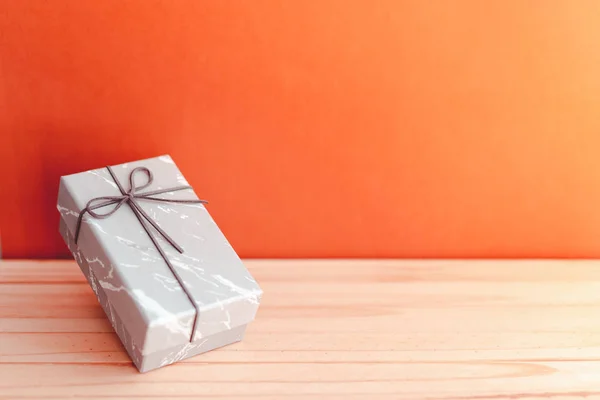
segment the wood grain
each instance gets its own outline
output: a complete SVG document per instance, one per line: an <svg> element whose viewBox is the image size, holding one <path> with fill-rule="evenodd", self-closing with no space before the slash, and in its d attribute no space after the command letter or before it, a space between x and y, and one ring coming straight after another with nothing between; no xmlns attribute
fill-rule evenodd
<svg viewBox="0 0 600 400"><path fill-rule="evenodd" d="M246 263L265 291L259 314L243 342L146 374L139 374L129 360L76 265L71 261L5 261L0 263L0 398L205 398L232 399L551 399L600 398L600 261L282 261L254 260Z"/></svg>

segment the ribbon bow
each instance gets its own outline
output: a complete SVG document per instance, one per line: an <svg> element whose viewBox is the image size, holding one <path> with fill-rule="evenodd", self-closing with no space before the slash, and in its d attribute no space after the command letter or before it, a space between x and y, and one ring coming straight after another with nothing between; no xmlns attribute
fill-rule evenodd
<svg viewBox="0 0 600 400"><path fill-rule="evenodd" d="M109 217L125 204L129 205L159 253L170 269L196 310L196 314L190 341L193 340L199 313L199 309L184 281L170 261L151 231L150 226L154 228L166 241L180 253L185 252L142 208L136 200L143 200L167 203L200 204L208 204L206 200L186 200L157 198L152 196L160 194L189 189L193 188L187 185L164 189L160 189L143 193L136 193L151 185L153 181L153 174L147 167L138 167L132 170L129 176L130 189L126 192L109 165L107 169L122 195L118 196L102 196L91 199L81 211L78 217L74 238L76 245L85 213L96 219L104 219ZM140 186L135 186L134 176L139 172L146 174L147 182ZM116 205L109 211L102 213L94 210L111 205Z"/></svg>

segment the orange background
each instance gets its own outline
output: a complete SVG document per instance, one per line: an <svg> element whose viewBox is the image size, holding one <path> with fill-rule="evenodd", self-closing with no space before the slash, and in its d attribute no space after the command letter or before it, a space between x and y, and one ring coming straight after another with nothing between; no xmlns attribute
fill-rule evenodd
<svg viewBox="0 0 600 400"><path fill-rule="evenodd" d="M59 235L55 205L59 175L167 153L171 154L200 196L211 201L209 209L242 257L600 257L600 1L330 1L64 1L0 0L0 221L4 257L51 257L68 255Z"/></svg>

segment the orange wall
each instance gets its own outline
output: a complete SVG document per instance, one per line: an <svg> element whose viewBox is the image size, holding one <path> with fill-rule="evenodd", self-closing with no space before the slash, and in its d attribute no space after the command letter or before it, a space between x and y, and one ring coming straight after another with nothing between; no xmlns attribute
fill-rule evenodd
<svg viewBox="0 0 600 400"><path fill-rule="evenodd" d="M5 257L52 257L67 254L57 232L58 214L54 209L59 175L170 152L201 197L211 200L209 208L242 256L529 257L600 257L600 1L350 1L79 1L0 0L0 226Z"/></svg>

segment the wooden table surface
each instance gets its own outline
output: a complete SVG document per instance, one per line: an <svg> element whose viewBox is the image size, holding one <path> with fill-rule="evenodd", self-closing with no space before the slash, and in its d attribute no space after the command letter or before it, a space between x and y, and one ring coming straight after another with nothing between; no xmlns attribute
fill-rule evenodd
<svg viewBox="0 0 600 400"><path fill-rule="evenodd" d="M246 263L265 291L257 319L250 327L244 341L146 374L139 374L128 358L76 264L71 261L0 261L0 398L184 398L253 399L567 399L600 397L600 262L583 261L252 261Z"/></svg>

